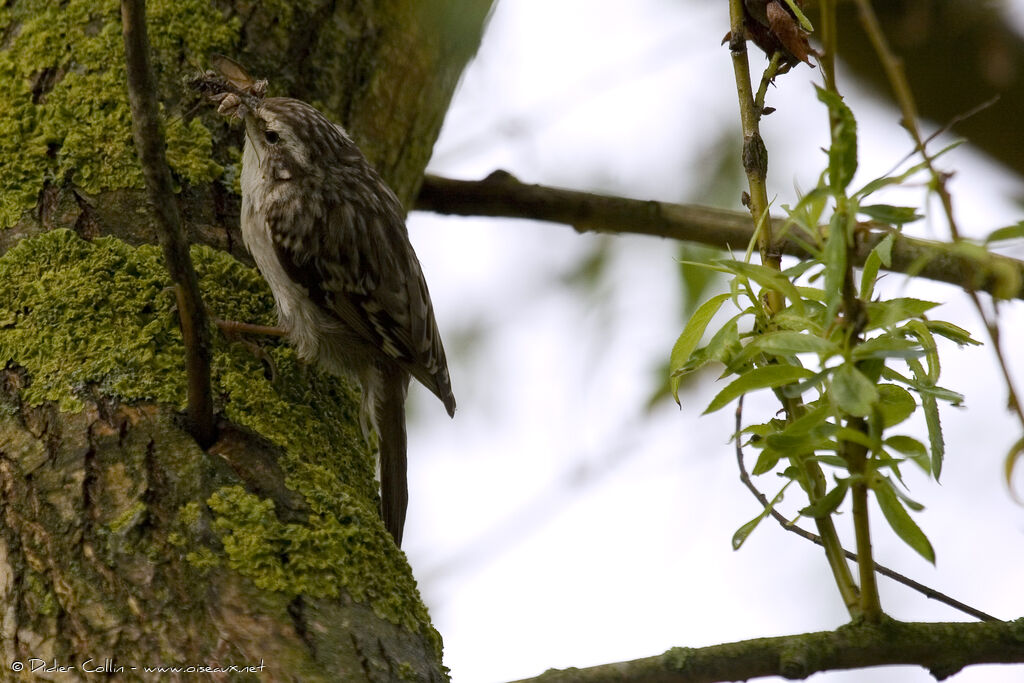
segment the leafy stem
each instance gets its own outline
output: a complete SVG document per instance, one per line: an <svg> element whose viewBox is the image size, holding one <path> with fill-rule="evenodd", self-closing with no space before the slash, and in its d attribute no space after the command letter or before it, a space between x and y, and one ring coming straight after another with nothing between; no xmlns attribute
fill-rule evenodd
<svg viewBox="0 0 1024 683"><path fill-rule="evenodd" d="M839 452L851 475L850 489L860 588L858 611L861 618L869 623L876 623L883 617L875 573L869 522L867 470L868 450L861 441L839 439ZM836 221L831 225L843 233L832 237L843 241L839 248L843 249L839 324L848 348L852 349L863 341L861 332L864 325L864 308L856 286L852 255L853 231L856 224L855 203L846 195L846 187L853 174L851 170L845 173L830 173L830 180L841 179L840 184L831 186L836 202ZM851 133L853 119L844 106L837 106L841 101L835 74L835 63L838 41L835 0L822 0L820 25L823 48L820 58L825 90L835 97L828 99L832 149L853 145L853 154L829 154L832 159L856 157L856 139ZM848 430L868 440L868 422L862 418L852 417L845 422Z"/></svg>
<svg viewBox="0 0 1024 683"><path fill-rule="evenodd" d="M762 266L781 273L781 250L775 241L769 216L769 204L766 181L768 160L767 151L759 131L759 122L764 110L764 97L769 83L778 70L783 58L781 54L774 54L755 97L753 90L746 44L744 0L730 0L731 39L730 44L743 136L743 165L748 183L747 203L755 225L757 245ZM854 582L831 517L826 515L815 518L830 567L847 608L855 615L858 610L859 592ZM793 457L799 479L813 505L825 494L826 478L819 465L808 457ZM770 327L772 318L785 308L785 298L779 288L768 286L762 289L763 327ZM804 407L801 398L786 397L778 387L776 391L783 403L789 423L803 417Z"/></svg>

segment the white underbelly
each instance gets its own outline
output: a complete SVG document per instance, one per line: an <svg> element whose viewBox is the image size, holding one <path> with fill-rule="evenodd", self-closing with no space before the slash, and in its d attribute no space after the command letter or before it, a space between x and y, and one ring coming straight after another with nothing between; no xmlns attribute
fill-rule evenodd
<svg viewBox="0 0 1024 683"><path fill-rule="evenodd" d="M259 166L247 140L243 156L241 226L243 239L261 274L269 285L274 297L280 326L287 330L289 340L302 360L320 365L323 369L336 374L347 374L353 367L362 368L371 363L372 356L355 333L337 318L321 308L310 298L308 289L291 278L280 262L269 226L261 217L261 203L268 199L261 190L265 187Z"/></svg>

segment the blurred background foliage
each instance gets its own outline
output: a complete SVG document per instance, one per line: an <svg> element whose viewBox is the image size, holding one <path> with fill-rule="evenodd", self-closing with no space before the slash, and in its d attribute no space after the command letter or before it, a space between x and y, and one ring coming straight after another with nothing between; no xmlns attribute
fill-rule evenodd
<svg viewBox="0 0 1024 683"><path fill-rule="evenodd" d="M707 248L639 236L580 235L565 226L489 218L452 218L414 211L409 228L431 286L461 406L455 422L440 421L431 402L415 398L418 434L410 436L410 473L420 492L411 501L408 552L445 645L455 681L507 680L555 666L581 666L651 654L674 645L700 645L792 631L834 628L846 618L818 549L766 528L734 555L728 539L761 508L737 483L731 414L699 415L716 388L714 368L687 376L679 409L667 393L667 357L694 308L725 285L710 272L682 264L720 256ZM742 209L741 134L728 48L719 44L728 29L727 3L702 0L560 0L499 0L478 58L465 74L431 162L431 173L478 180L500 168L522 181L644 199ZM953 127L953 136L969 140L938 164L956 174L950 185L965 234L975 236L1020 219L1022 60L1024 0L879 0L873 3L893 48L903 58L926 136L998 95L998 102ZM966 410L943 413L949 453L942 488L915 480L913 490L929 508L918 519L937 548L936 571L881 537L878 558L998 616L1013 617L1022 609L1012 568L1020 565L1019 514L1003 485L1001 465L1015 428L1005 418L1005 400L988 348L947 351L948 385L967 394ZM775 112L761 123L769 154L769 196L777 213L814 185L826 162L827 113L813 94L821 72L800 64L767 93ZM858 119L864 181L882 174L913 149L852 2L841 2L840 87ZM976 315L956 288L887 275L880 286L945 303L941 315L982 335ZM887 584L886 604L896 618L949 620L951 612ZM902 670L822 674L822 681L929 681L926 672ZM1016 302L1000 308L1008 350L1021 338L1021 306ZM944 221L935 217L907 227L915 237L949 240ZM927 209L927 188L919 185L892 202ZM959 674L955 681L1017 681L1012 674ZM748 395L745 421L768 407ZM768 59L752 51L750 68L758 76ZM1024 250L1018 240L999 249L1020 259ZM811 21L819 22L814 0L806 0Z"/></svg>
<svg viewBox="0 0 1024 683"><path fill-rule="evenodd" d="M994 105L952 126L955 132L1018 175L1024 174L1024 136L1020 135L1017 122L1024 120L1024 39L1009 17L1011 12L1023 17L1019 4L1002 0L887 0L872 3L894 51L901 57L921 115L940 125L949 123L996 97ZM871 86L881 97L890 98L890 91L877 58L860 23L857 10L852 2L840 3L838 22L842 29L839 55L858 80ZM811 18L818 18L812 7Z"/></svg>

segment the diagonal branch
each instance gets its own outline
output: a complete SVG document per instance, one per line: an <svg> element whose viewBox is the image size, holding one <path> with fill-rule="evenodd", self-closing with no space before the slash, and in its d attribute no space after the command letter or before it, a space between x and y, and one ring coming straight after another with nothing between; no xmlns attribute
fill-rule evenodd
<svg viewBox="0 0 1024 683"><path fill-rule="evenodd" d="M189 255L189 247L182 228L165 153L165 143L160 127L156 98L156 87L149 61L149 50L145 14L145 0L121 0L122 24L126 55L128 94L131 107L133 134L148 193L149 201L155 215L166 264L174 286L185 349L185 356L188 379L188 412L194 438L205 448L215 440L215 428L210 380L210 350L209 327L199 291L198 280Z"/></svg>
<svg viewBox="0 0 1024 683"><path fill-rule="evenodd" d="M830 631L749 640L700 648L676 647L658 656L579 669L550 670L535 678L521 680L515 683L703 683L740 680L776 675L791 679L804 679L817 672L891 665L916 665L926 668L939 681L973 664L1024 662L1024 618L1011 622L961 623L914 623L884 621L877 625L853 624Z"/></svg>
<svg viewBox="0 0 1024 683"><path fill-rule="evenodd" d="M567 224L579 231L648 235L701 243L725 249L744 249L753 236L754 227L749 213L689 204L678 204L597 194L522 183L505 171L497 171L480 181L466 181L426 175L414 209L446 214L522 218ZM889 270L918 276L988 293L998 297L1024 299L1024 262L987 252L973 245L956 245L912 238L896 233ZM857 265L862 265L870 252L889 232L865 223L858 232L851 256ZM780 240L781 253L799 258L810 256L797 239ZM774 231L784 228L782 219L773 219ZM790 225L790 234L799 229Z"/></svg>

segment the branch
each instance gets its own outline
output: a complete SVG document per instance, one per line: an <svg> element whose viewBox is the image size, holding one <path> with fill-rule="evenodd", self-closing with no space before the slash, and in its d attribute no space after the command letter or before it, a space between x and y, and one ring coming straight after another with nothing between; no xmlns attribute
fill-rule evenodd
<svg viewBox="0 0 1024 683"><path fill-rule="evenodd" d="M206 447L215 441L215 428L210 380L210 350L209 327L199 291L198 280L189 255L189 246L182 229L171 178L164 151L165 143L160 127L156 98L156 87L150 64L144 0L121 0L122 24L126 56L128 94L131 107L133 135L148 193L149 202L155 215L166 264L174 286L183 338L188 379L188 410L193 436L201 446Z"/></svg>
<svg viewBox="0 0 1024 683"><path fill-rule="evenodd" d="M550 670L534 678L522 679L518 683L707 683L777 675L790 679L805 678L817 672L891 665L917 665L928 669L939 681L970 665L996 663L1024 663L1024 618L1011 622L961 623L913 623L886 621L876 625L847 625L831 631L757 639L697 648L676 647L658 656L580 669Z"/></svg>
<svg viewBox="0 0 1024 683"><path fill-rule="evenodd" d="M741 439L743 398L741 395L736 409L735 438L735 451L741 481L767 512L784 529L818 545L824 547L824 543L821 537L798 526L780 513L753 482L745 466ZM933 599L981 620L990 622L999 621L997 618L905 576L874 561L874 571L922 594L929 599ZM843 548L842 552L847 559L860 563L857 554Z"/></svg>
<svg viewBox="0 0 1024 683"><path fill-rule="evenodd" d="M446 214L521 218L568 224L578 231L648 235L700 243L726 249L744 249L753 237L754 227L749 213L689 204L679 204L604 195L522 183L505 171L496 171L482 181L466 181L426 175L414 209ZM989 293L996 297L1024 299L1024 262L989 253L974 245L954 245L895 234L890 270ZM862 265L870 252L890 231L872 229L872 224L864 224L856 233L856 242L851 255L857 265ZM782 254L807 259L809 254L796 239L779 240ZM773 232L783 229L784 221L773 218ZM790 225L791 233L799 229Z"/></svg>

